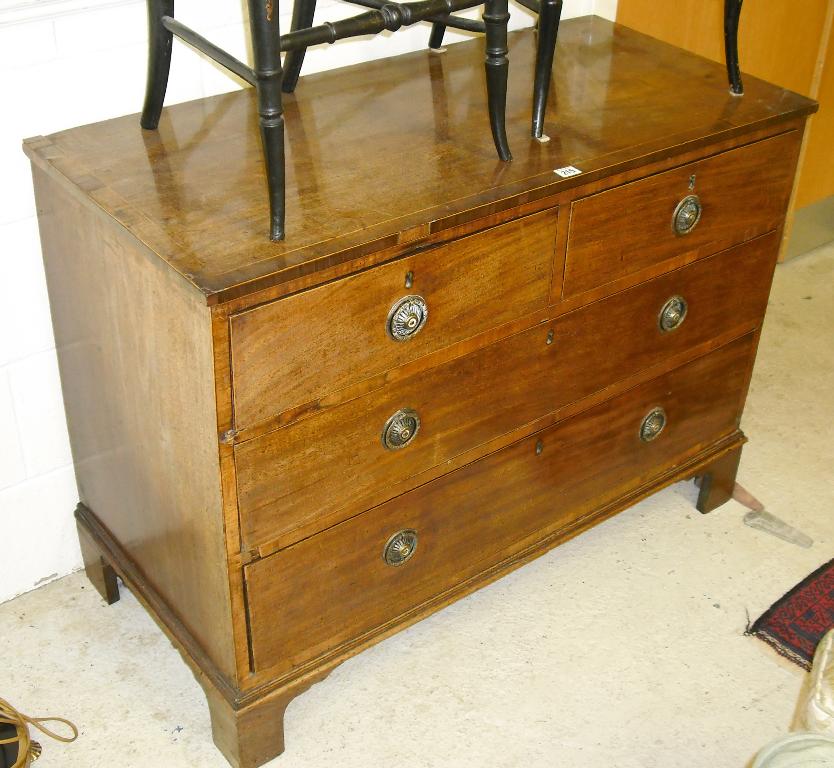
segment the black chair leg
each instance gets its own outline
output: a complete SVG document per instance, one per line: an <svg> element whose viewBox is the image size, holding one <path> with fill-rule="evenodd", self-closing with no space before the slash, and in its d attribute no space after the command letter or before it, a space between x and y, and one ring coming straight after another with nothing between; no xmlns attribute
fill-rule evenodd
<svg viewBox="0 0 834 768"><path fill-rule="evenodd" d="M532 136L537 139L541 139L543 135L543 129L551 78L556 43L563 4L563 0L541 0L539 15L537 37L537 47L533 99Z"/></svg>
<svg viewBox="0 0 834 768"><path fill-rule="evenodd" d="M731 92L736 95L742 95L744 90L740 72L738 49L738 29L743 0L725 0L724 7L724 31L726 64Z"/></svg>
<svg viewBox="0 0 834 768"><path fill-rule="evenodd" d="M507 32L509 17L508 0L486 0L483 17L485 25L486 47L486 58L485 62L489 115L493 138L500 159L506 162L512 160L506 133L506 102L509 64L507 55L508 51Z"/></svg>
<svg viewBox="0 0 834 768"><path fill-rule="evenodd" d="M430 49L437 50L442 48L446 25L439 22L433 22L428 44Z"/></svg>
<svg viewBox="0 0 834 768"><path fill-rule="evenodd" d="M287 52L284 63L282 88L285 93L293 93L297 84L306 52L306 48L301 48ZM312 27L316 6L316 0L295 0L291 25L291 32Z"/></svg>
<svg viewBox="0 0 834 768"><path fill-rule="evenodd" d="M171 59L173 35L162 26L162 16L174 16L174 0L147 0L149 50L147 79L145 100L140 121L142 128L152 130L158 127L168 82Z"/></svg>
<svg viewBox="0 0 834 768"><path fill-rule="evenodd" d="M281 97L282 73L280 55L280 35L277 0L248 0L252 40L255 64L260 125L266 169L270 204L270 236L272 240L283 240L285 233L285 178L284 155L284 122Z"/></svg>

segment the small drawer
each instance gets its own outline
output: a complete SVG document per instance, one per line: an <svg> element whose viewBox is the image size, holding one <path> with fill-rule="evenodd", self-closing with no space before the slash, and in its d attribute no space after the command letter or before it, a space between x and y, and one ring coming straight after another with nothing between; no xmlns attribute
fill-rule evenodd
<svg viewBox="0 0 834 768"><path fill-rule="evenodd" d="M723 335L739 336L757 327L764 313L778 246L778 237L772 233L738 247L667 274L409 378L235 446L235 454L242 541L246 550L270 543L303 526L319 529L329 522L390 498L391 487L614 383ZM746 275L742 285L737 279L738 274Z"/></svg>
<svg viewBox="0 0 834 768"><path fill-rule="evenodd" d="M557 212L553 208L453 242L233 316L231 320L232 367L236 426L240 429L374 375L547 306L556 236Z"/></svg>
<svg viewBox="0 0 834 768"><path fill-rule="evenodd" d="M641 487L735 431L755 346L749 335L609 401L252 564L245 567L254 669L283 673L399 617L508 558L543 535L562 530Z"/></svg>
<svg viewBox="0 0 834 768"><path fill-rule="evenodd" d="M562 296L567 298L601 286L683 254L698 258L712 254L777 228L781 225L791 192L801 138L799 131L791 132L729 151L576 201L572 204Z"/></svg>

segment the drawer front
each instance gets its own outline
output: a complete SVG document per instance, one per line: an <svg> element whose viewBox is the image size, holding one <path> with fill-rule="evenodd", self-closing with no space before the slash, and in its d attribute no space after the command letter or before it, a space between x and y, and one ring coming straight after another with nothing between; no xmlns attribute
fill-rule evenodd
<svg viewBox="0 0 834 768"><path fill-rule="evenodd" d="M643 485L736 429L754 346L750 335L624 394L253 564L245 568L254 669L284 672L396 617L512 555L536 537L559 530ZM640 437L645 417L659 407L666 412L665 428L648 442ZM416 548L410 534L392 539L400 532L416 532Z"/></svg>
<svg viewBox="0 0 834 768"><path fill-rule="evenodd" d="M733 150L579 200L572 205L563 291L563 297L569 297L611 282L673 257L688 254L695 258L709 255L779 227L786 210L792 187L801 134L792 132ZM679 225L684 233L677 234L672 223L679 206Z"/></svg>
<svg viewBox="0 0 834 768"><path fill-rule="evenodd" d="M312 401L356 381L367 378L547 306L554 252L558 213L548 210L281 300L235 316L231 320L232 365L236 427L246 427L288 409Z"/></svg>
<svg viewBox="0 0 834 768"><path fill-rule="evenodd" d="M778 244L776 234L770 234L578 310L460 358L239 445L235 449L242 538L246 549L262 545L304 525L314 525L338 510L358 512L389 497L391 486L668 358L730 332L738 336L758 326L764 313ZM659 316L668 303L665 323L674 322L681 298L687 310L678 328L661 331ZM389 424L389 448L382 442L385 425L399 412L401 422ZM407 432L419 418L419 430L410 439ZM402 447L390 446L390 439L404 443ZM746 275L742 286L736 275Z"/></svg>

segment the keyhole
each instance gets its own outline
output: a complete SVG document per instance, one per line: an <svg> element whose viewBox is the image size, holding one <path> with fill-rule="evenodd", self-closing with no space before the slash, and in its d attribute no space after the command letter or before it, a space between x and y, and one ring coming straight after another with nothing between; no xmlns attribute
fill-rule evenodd
<svg viewBox="0 0 834 768"><path fill-rule="evenodd" d="M542 440L538 440L535 449L536 455L541 455L541 454L543 450L543 444Z"/></svg>
<svg viewBox="0 0 834 768"><path fill-rule="evenodd" d="M405 279L405 288L410 289L413 285L413 271L407 271Z"/></svg>
<svg viewBox="0 0 834 768"><path fill-rule="evenodd" d="M553 342L554 338L554 331L550 330L548 333L546 340L546 344L550 346Z"/></svg>
<svg viewBox="0 0 834 768"><path fill-rule="evenodd" d="M695 189L696 180L696 176L697 175L693 174L690 176L689 183L689 190L691 191Z"/></svg>

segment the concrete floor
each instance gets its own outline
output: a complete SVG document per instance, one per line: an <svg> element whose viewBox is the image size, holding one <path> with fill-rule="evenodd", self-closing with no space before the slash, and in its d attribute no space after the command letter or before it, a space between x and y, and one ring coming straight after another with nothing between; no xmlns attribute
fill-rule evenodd
<svg viewBox="0 0 834 768"><path fill-rule="evenodd" d="M691 483L675 485L487 588L351 660L290 705L286 717L287 752L271 764L283 768L470 766L509 768L530 765L633 768L747 765L757 748L788 731L803 672L745 633L745 626L798 581L834 554L834 492L831 424L834 420L834 246L779 267L744 424L751 441L743 455L739 480L774 513L812 535L816 544L807 551L742 525L743 508L732 502L707 518L694 511L695 488ZM120 603L107 609L81 574L75 574L0 606L0 694L31 714L60 713L76 721L83 735L71 746L46 743L40 766L145 766L222 768L226 763L212 745L207 708L201 690L169 642L126 589Z"/></svg>

